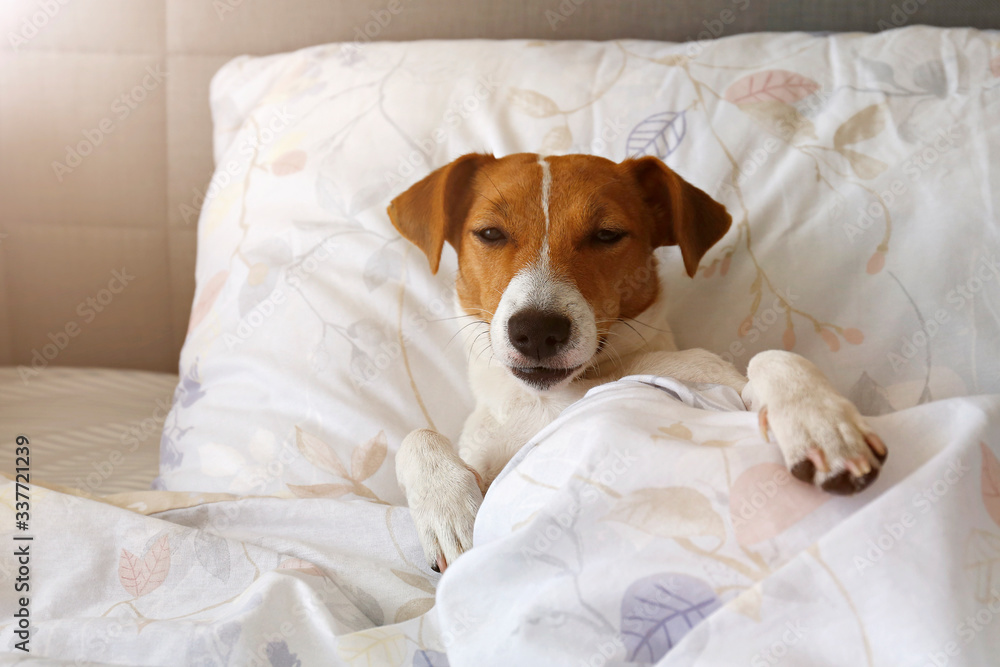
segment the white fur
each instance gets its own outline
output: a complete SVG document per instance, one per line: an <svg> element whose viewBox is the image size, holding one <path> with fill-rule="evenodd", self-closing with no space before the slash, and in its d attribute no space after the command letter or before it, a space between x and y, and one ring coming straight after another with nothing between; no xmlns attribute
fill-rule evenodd
<svg viewBox="0 0 1000 667"><path fill-rule="evenodd" d="M528 367L537 365L537 361L527 358L511 344L508 334L508 323L511 316L524 309L532 307L542 310L567 316L571 322L570 338L563 351L556 356L546 360L546 365L555 368L572 368L581 367L592 358L597 349L598 341L595 316L592 308L574 284L552 274L546 261L540 260L516 274L505 290L493 317L494 324L490 329L489 336L493 357L503 365L517 367Z"/></svg>
<svg viewBox="0 0 1000 667"><path fill-rule="evenodd" d="M469 376L477 407L465 423L456 449L445 436L423 429L412 432L402 443L396 459L398 481L404 490L429 564L433 566L441 557L449 564L471 546L473 523L485 491L514 454L538 432L593 386L633 374L664 375L688 381L724 384L739 392L748 408L767 409L767 420L789 467L804 460L811 450L819 450L829 464L829 472L817 472L813 482L821 484L846 470L847 460L862 461L877 471L879 463L864 440L871 430L852 404L837 393L814 364L797 355L782 351L765 351L753 357L748 368L749 380L715 354L699 349L677 351L670 331L665 329L663 296L629 325L614 323L606 347L597 355L597 333L593 310L573 284L552 275L543 256L534 265L517 274L506 287L491 325L479 324L468 338L473 341L486 329L490 349L471 350ZM555 366L581 368L572 378L546 391L535 390L515 378L506 366L531 365L510 344L505 327L510 316L528 304L567 314L572 322L570 342ZM547 206L547 189L543 186L543 202ZM481 485L469 468L479 472Z"/></svg>
<svg viewBox="0 0 1000 667"><path fill-rule="evenodd" d="M538 161L542 172L541 189L541 207L543 212L545 223L545 233L540 254L540 261L547 265L549 248L548 240L550 227L550 201L551 183L552 179L550 166L545 156L539 156Z"/></svg>

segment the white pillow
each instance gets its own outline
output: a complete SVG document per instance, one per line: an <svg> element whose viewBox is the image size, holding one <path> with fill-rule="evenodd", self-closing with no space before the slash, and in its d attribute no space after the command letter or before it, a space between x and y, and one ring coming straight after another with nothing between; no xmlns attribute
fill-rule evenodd
<svg viewBox="0 0 1000 667"><path fill-rule="evenodd" d="M357 497L399 503L391 453L409 430L427 425L455 438L470 407L461 319L451 319L455 254L446 250L439 274L431 276L425 257L395 233L384 210L389 200L425 174L466 152L589 152L620 160L635 154L653 154L727 205L736 223L728 236L709 253L694 281L685 276L675 248L662 249L676 340L725 354L743 369L754 351L787 345L813 359L870 414L933 398L998 390L1000 286L996 219L1000 145L995 34L916 27L868 36L746 35L698 46L640 42L424 42L323 46L266 58L238 58L219 71L212 84L217 170L199 222L196 299L181 360L182 381L164 432L159 487L168 489Z"/></svg>

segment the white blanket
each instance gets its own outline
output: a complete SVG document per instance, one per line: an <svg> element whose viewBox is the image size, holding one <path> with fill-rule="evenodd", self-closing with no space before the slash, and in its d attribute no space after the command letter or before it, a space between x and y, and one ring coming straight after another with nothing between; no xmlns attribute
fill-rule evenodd
<svg viewBox="0 0 1000 667"><path fill-rule="evenodd" d="M1000 443L999 398L960 398L1000 390L998 182L1000 49L997 33L915 27L873 35L749 35L703 44L544 42L428 42L322 46L297 53L231 62L212 83L218 165L199 223L198 289L174 404L164 426L158 491L96 497L39 488L32 491L29 512L31 656L14 651L0 661L145 665L594 665L644 663L688 665L990 665L1000 656ZM536 438L488 492L477 523L474 548L440 578L426 568L393 474L393 452L408 430L427 425L453 437L470 407L457 321L448 319L456 256L447 250L439 275L393 232L384 210L390 198L431 169L469 150L591 152L615 159L654 154L727 205L737 223L689 281L673 248L661 253L669 288L670 322L681 345L716 350L742 367L760 349L786 347L808 356L867 414L891 450L878 484L854 499L828 497L787 477L776 446L762 441L755 421L723 390L639 377L597 389ZM19 607L15 488L0 486L0 647L15 645ZM42 470L45 442L32 443L33 471Z"/></svg>
<svg viewBox="0 0 1000 667"><path fill-rule="evenodd" d="M188 507L147 516L99 502L35 488L32 494L31 592L32 654L52 658L36 664L72 664L75 659L118 665L595 665L637 663L719 665L989 665L1000 652L1000 468L995 444L1000 436L1000 398L951 399L872 419L892 453L876 486L855 499L826 496L788 477L776 446L762 441L754 414L733 410L738 399L729 389L686 386L671 380L635 377L595 389L524 449L493 485L481 509L473 548L440 578L425 568L407 510L366 500L187 497ZM16 642L10 581L17 565L5 546L1 641L6 648ZM13 484L5 485L0 525L13 526ZM142 508L139 494L128 494L134 510ZM28 657L15 651L3 664Z"/></svg>

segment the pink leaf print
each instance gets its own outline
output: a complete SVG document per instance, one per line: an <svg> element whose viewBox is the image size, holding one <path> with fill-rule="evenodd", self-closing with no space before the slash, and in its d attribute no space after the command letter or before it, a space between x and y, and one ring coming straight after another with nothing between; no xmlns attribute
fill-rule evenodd
<svg viewBox="0 0 1000 667"><path fill-rule="evenodd" d="M119 565L119 580L127 592L134 597L138 597L139 583L140 578L144 577L143 571L143 564L134 554L123 548L121 551Z"/></svg>
<svg viewBox="0 0 1000 667"><path fill-rule="evenodd" d="M840 348L840 343L838 337L831 331L826 329L820 330L820 335L827 344L832 352L837 352Z"/></svg>
<svg viewBox="0 0 1000 667"><path fill-rule="evenodd" d="M222 290L225 284L229 274L228 270L224 270L215 274L206 284L197 302L192 310L189 322L189 332L198 326L211 309Z"/></svg>
<svg viewBox="0 0 1000 667"><path fill-rule="evenodd" d="M777 101L791 104L807 97L819 89L819 84L813 80L799 74L785 70L767 70L746 76L738 80L727 88L724 96L726 100L738 106L754 103L770 101Z"/></svg>
<svg viewBox="0 0 1000 667"><path fill-rule="evenodd" d="M995 523L1000 527L1000 462L990 449L985 443L980 442L982 457L982 465L981 482L983 503L988 513Z"/></svg>
<svg viewBox="0 0 1000 667"><path fill-rule="evenodd" d="M738 328L737 334L741 337L746 336L749 332L753 325L753 317L754 316L750 315L742 321Z"/></svg>
<svg viewBox="0 0 1000 667"><path fill-rule="evenodd" d="M815 488L795 480L783 465L776 463L761 463L748 468L733 483L730 495L730 514L737 541L746 547L772 538L788 529L827 501L829 496Z"/></svg>
<svg viewBox="0 0 1000 667"><path fill-rule="evenodd" d="M793 349L796 343L796 339L795 332L793 327L789 326L784 332L782 340L784 349L789 351Z"/></svg>
<svg viewBox="0 0 1000 667"><path fill-rule="evenodd" d="M990 70L994 77L1000 78L1000 55L995 56L990 63Z"/></svg>
<svg viewBox="0 0 1000 667"><path fill-rule="evenodd" d="M843 331L843 335L846 341L854 345L858 345L862 344L864 340L864 336L862 332L855 328L848 328Z"/></svg>
<svg viewBox="0 0 1000 667"><path fill-rule="evenodd" d="M867 272L872 275L879 273L885 267L885 253L881 251L876 251L870 259L867 265Z"/></svg>
<svg viewBox="0 0 1000 667"><path fill-rule="evenodd" d="M159 587L166 578L170 567L170 550L168 536L164 534L140 559L126 549L121 550L119 565L119 580L127 592L137 598L147 594Z"/></svg>
<svg viewBox="0 0 1000 667"><path fill-rule="evenodd" d="M319 567L312 563L299 558L288 558L280 563L277 569L285 569L292 570L319 577L324 577L325 575Z"/></svg>
<svg viewBox="0 0 1000 667"><path fill-rule="evenodd" d="M307 162L307 154L301 150L293 150L285 153L277 158L271 165L271 171L277 176L284 176L292 174L302 170Z"/></svg>

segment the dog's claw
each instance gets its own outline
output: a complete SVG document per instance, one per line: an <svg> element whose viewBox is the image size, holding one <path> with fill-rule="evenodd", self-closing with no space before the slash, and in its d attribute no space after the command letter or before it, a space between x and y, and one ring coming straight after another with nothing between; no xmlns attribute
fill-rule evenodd
<svg viewBox="0 0 1000 667"><path fill-rule="evenodd" d="M870 433L865 436L866 442L875 455L880 464L885 461L887 457L887 449L883 441L874 433Z"/></svg>
<svg viewBox="0 0 1000 667"><path fill-rule="evenodd" d="M845 460L845 465L854 477L862 477L871 472L871 464L863 457L857 457Z"/></svg>
<svg viewBox="0 0 1000 667"><path fill-rule="evenodd" d="M442 573L446 570L447 566L447 561L443 555L438 555L436 564L431 569L437 572Z"/></svg>
<svg viewBox="0 0 1000 667"><path fill-rule="evenodd" d="M821 473L825 473L829 472L829 466L823 451L816 447L810 447L806 453L807 458L814 464L815 470Z"/></svg>
<svg viewBox="0 0 1000 667"><path fill-rule="evenodd" d="M762 437L764 441L770 443L768 431L767 408L766 406L760 409L758 416L759 426Z"/></svg>

